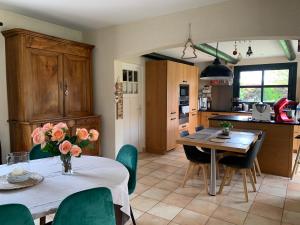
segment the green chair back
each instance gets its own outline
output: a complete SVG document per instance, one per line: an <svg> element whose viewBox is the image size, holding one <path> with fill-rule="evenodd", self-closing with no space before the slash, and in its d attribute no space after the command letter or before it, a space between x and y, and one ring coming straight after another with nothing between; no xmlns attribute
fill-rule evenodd
<svg viewBox="0 0 300 225"><path fill-rule="evenodd" d="M127 169L129 173L130 177L128 183L128 190L129 194L132 194L134 192L136 185L137 167L138 153L137 148L131 145L124 145L120 150L117 156L116 160L124 165Z"/></svg>
<svg viewBox="0 0 300 225"><path fill-rule="evenodd" d="M30 160L40 159L44 158L53 157L53 155L51 153L47 152L41 150L41 145L39 144L37 145L35 145L30 152L29 156L30 158Z"/></svg>
<svg viewBox="0 0 300 225"><path fill-rule="evenodd" d="M107 188L101 187L82 191L71 195L64 199L60 205L54 218L52 225L116 225L115 218L114 207L110 190Z"/></svg>
<svg viewBox="0 0 300 225"><path fill-rule="evenodd" d="M34 222L31 214L27 207L23 205L19 204L8 204L4 205L0 205L0 224L3 225L34 225Z"/></svg>

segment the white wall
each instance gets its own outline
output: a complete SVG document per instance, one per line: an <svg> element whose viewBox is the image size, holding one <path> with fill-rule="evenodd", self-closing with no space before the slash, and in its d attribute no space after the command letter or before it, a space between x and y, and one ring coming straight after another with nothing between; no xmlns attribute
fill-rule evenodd
<svg viewBox="0 0 300 225"><path fill-rule="evenodd" d="M103 29L96 31L84 33L84 39L96 45L94 69L95 73L95 88L96 112L102 114L103 118L103 146L104 156L115 157L115 115L114 98L112 89L114 82L114 60L124 58L137 56L160 49L174 47L183 45L187 37L188 32L187 30L189 21L193 24L192 35L195 43L220 41L254 39L265 39L267 40L281 38L300 39L300 1L296 0L291 0L287 1L283 0L233 0L223 3L194 9L165 16L162 16L133 23Z"/></svg>
<svg viewBox="0 0 300 225"><path fill-rule="evenodd" d="M15 28L21 28L39 32L63 38L70 39L76 41L82 41L82 33L79 31L71 29L39 20L14 13L0 9L0 21L4 23L4 27L0 27L0 30L5 30ZM5 54L5 44L4 37L0 34L0 88L1 92L0 99L0 137L2 148L2 158L5 158L6 154L10 151L9 134L9 127L7 122L8 118L7 88L6 83L6 77Z"/></svg>

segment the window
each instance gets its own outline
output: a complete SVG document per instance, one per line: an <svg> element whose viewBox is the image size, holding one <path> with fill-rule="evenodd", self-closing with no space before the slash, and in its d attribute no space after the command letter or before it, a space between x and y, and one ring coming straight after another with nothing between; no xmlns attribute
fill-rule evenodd
<svg viewBox="0 0 300 225"><path fill-rule="evenodd" d="M234 72L233 93L234 97L239 97L242 102L246 102L250 103L257 102L262 102L273 103L283 97L287 97L288 99L295 100L296 89L297 69L297 63L282 63L278 64L265 64L261 65L239 66L235 66Z"/></svg>

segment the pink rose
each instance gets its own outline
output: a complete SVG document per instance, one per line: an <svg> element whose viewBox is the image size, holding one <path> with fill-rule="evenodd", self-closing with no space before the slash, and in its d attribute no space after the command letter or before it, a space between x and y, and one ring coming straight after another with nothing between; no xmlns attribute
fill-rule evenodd
<svg viewBox="0 0 300 225"><path fill-rule="evenodd" d="M59 141L59 142L63 140L65 138L65 134L63 130L59 128L54 127L51 134L52 136L51 140L54 141Z"/></svg>
<svg viewBox="0 0 300 225"><path fill-rule="evenodd" d="M36 144L41 144L45 142L45 134L41 131L37 133L33 136L33 143Z"/></svg>
<svg viewBox="0 0 300 225"><path fill-rule="evenodd" d="M77 128L76 133L76 134L80 140L87 140L89 136L89 134L87 130L88 129L82 128Z"/></svg>
<svg viewBox="0 0 300 225"><path fill-rule="evenodd" d="M53 129L53 124L49 123L47 123L43 125L42 130L45 132L47 132Z"/></svg>
<svg viewBox="0 0 300 225"><path fill-rule="evenodd" d="M97 141L97 140L99 136L99 132L97 130L93 129L92 128L89 132L89 140L92 141Z"/></svg>
<svg viewBox="0 0 300 225"><path fill-rule="evenodd" d="M68 127L66 123L60 122L54 126L54 128L58 128L68 130Z"/></svg>
<svg viewBox="0 0 300 225"><path fill-rule="evenodd" d="M42 128L40 127L36 127L38 128L35 128L31 135L32 138L42 131Z"/></svg>
<svg viewBox="0 0 300 225"><path fill-rule="evenodd" d="M65 155L66 154L71 150L72 146L71 142L70 142L66 140L64 141L59 145L59 149L61 153Z"/></svg>
<svg viewBox="0 0 300 225"><path fill-rule="evenodd" d="M79 157L81 155L82 151L82 150L79 146L75 145L73 145L70 151L71 151L72 156Z"/></svg>

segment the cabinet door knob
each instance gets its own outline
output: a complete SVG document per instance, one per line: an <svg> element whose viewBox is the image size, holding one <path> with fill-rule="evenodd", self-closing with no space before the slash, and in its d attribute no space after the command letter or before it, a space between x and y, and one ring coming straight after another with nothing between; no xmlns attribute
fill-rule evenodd
<svg viewBox="0 0 300 225"><path fill-rule="evenodd" d="M175 120L177 118L171 118L171 120Z"/></svg>
<svg viewBox="0 0 300 225"><path fill-rule="evenodd" d="M172 112L169 114L176 114L176 112Z"/></svg>
<svg viewBox="0 0 300 225"><path fill-rule="evenodd" d="M65 96L68 96L69 92L68 90L65 90Z"/></svg>

